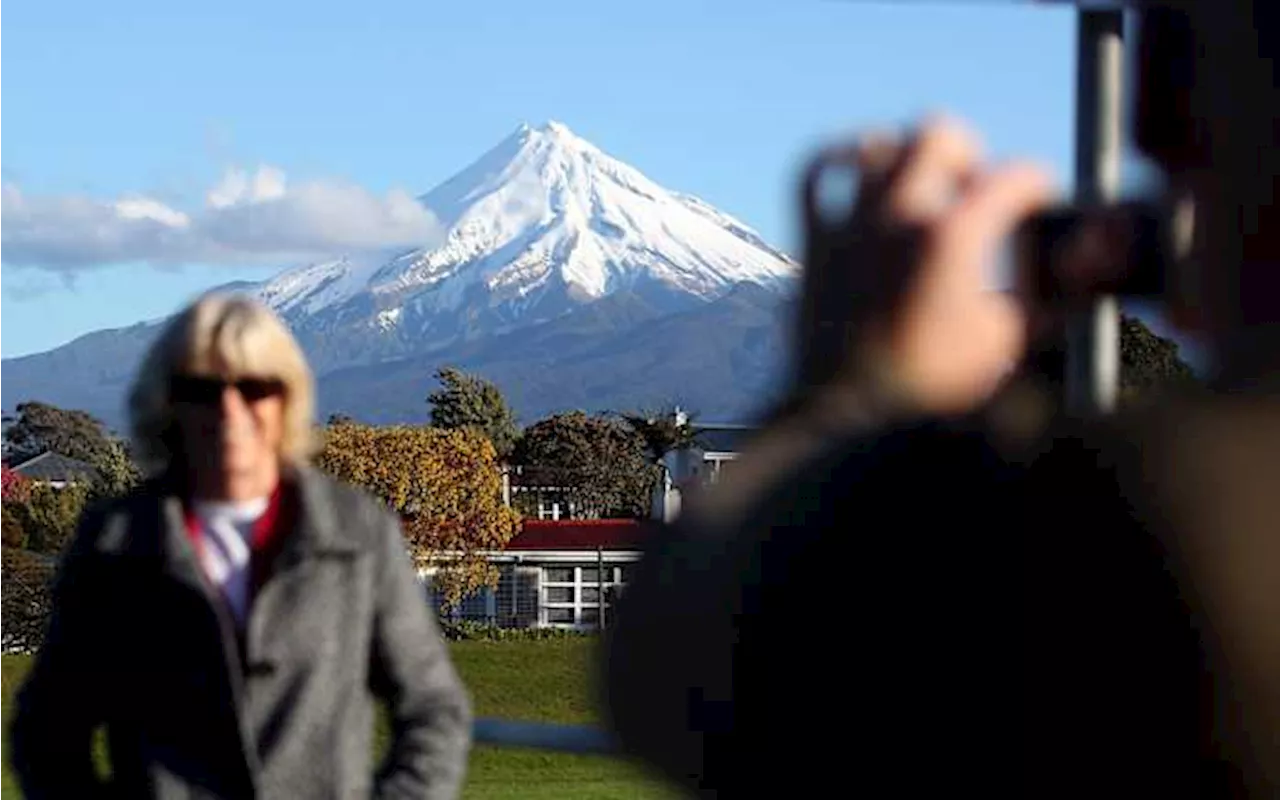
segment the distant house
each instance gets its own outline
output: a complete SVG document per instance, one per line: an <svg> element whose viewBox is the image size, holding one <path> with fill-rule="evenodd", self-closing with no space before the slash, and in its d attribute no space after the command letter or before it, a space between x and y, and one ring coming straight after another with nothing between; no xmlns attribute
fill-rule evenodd
<svg viewBox="0 0 1280 800"><path fill-rule="evenodd" d="M35 483L42 483L58 489L73 484L93 482L97 476L96 468L87 463L49 450L13 466L12 471Z"/></svg>
<svg viewBox="0 0 1280 800"><path fill-rule="evenodd" d="M490 554L488 559L499 568L500 578L496 588L483 590L467 599L454 612L452 618L519 628L555 628L590 630L600 627L602 608L606 627L613 598L626 586L632 564L640 559L640 548L650 526L645 520L529 520L503 551ZM422 572L429 596L439 611L440 601L430 591L431 568Z"/></svg>
<svg viewBox="0 0 1280 800"><path fill-rule="evenodd" d="M545 467L513 465L503 467L503 483L504 499L507 505L513 506L526 516L542 520L558 520L562 518L577 518L585 516L574 501L572 491L560 485L557 470Z"/></svg>
<svg viewBox="0 0 1280 800"><path fill-rule="evenodd" d="M681 491L690 487L714 485L727 473L757 429L743 423L693 423L697 442L694 446L669 453L662 459L665 468L664 485L656 490L651 505L651 518L670 521L679 513ZM527 517L543 520L580 519L600 516L575 505L572 491L560 485L557 470L542 466L503 466L503 493L506 504L516 508ZM678 424L688 423L687 415L677 407L674 412Z"/></svg>
<svg viewBox="0 0 1280 800"><path fill-rule="evenodd" d="M737 460L750 437L754 436L757 429L750 425L722 423L694 423L698 443L694 447L671 454L675 482L679 485L692 481L704 485L714 485L730 470L733 462Z"/></svg>
<svg viewBox="0 0 1280 800"><path fill-rule="evenodd" d="M693 423L696 442L692 447L667 453L663 460L666 470L665 485L655 492L652 513L653 518L671 522L680 512L682 492L694 487L714 485L726 475L757 429L750 425L726 423ZM677 423L685 424L688 418L678 408L675 412Z"/></svg>
<svg viewBox="0 0 1280 800"><path fill-rule="evenodd" d="M489 561L498 567L500 576L497 586L469 597L452 613L453 618L510 627L591 630L608 625L611 600L624 590L634 563L640 559L643 542L657 520L671 520L678 514L681 490L714 484L723 478L755 430L752 426L723 423L696 423L696 446L666 454L664 461L667 471L665 486L656 491L652 519L565 519L578 512L567 499L568 493L556 487L553 472L511 466L504 474L504 499L522 510L526 517L519 532L503 551L488 554ZM431 568L421 572L438 611L441 603L430 591Z"/></svg>

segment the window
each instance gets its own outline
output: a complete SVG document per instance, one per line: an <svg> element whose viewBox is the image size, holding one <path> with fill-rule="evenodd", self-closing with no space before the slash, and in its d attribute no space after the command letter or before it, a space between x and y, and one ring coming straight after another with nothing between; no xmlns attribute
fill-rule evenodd
<svg viewBox="0 0 1280 800"><path fill-rule="evenodd" d="M490 587L485 587L462 599L461 603L453 608L447 618L455 621L464 620L486 623L494 621L497 615L497 593ZM446 618L443 607L443 599L432 587L432 574L430 573L422 579L427 601L442 620Z"/></svg>
<svg viewBox="0 0 1280 800"><path fill-rule="evenodd" d="M545 609L546 619L549 624L574 624L574 610L570 608L565 608L551 607Z"/></svg>
<svg viewBox="0 0 1280 800"><path fill-rule="evenodd" d="M703 485L716 484L720 482L729 472L732 468L736 459L731 456L724 455L716 458L708 458L705 462L705 471L703 481Z"/></svg>
<svg viewBox="0 0 1280 800"><path fill-rule="evenodd" d="M626 566L605 566L603 576L605 581L603 587L599 584L600 572L598 567L549 566L543 568L542 595L543 624L568 627L595 627L600 623L601 589L605 592L605 622L608 623L608 613L612 598L620 590L625 578Z"/></svg>
<svg viewBox="0 0 1280 800"><path fill-rule="evenodd" d="M574 518L577 514L577 505L561 490L533 485L512 485L511 490L511 504L524 515L542 520L556 520L564 518Z"/></svg>
<svg viewBox="0 0 1280 800"><path fill-rule="evenodd" d="M546 583L574 583L574 568L570 567L566 568L545 568L544 578Z"/></svg>
<svg viewBox="0 0 1280 800"><path fill-rule="evenodd" d="M539 621L540 601L538 587L541 569L534 567L527 567L508 564L501 567L495 605L495 610L498 624L508 627L522 628L536 626Z"/></svg>

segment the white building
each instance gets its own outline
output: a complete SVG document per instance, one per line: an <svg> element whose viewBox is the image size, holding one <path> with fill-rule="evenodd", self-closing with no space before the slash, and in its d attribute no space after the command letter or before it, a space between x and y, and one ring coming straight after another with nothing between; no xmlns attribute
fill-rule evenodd
<svg viewBox="0 0 1280 800"><path fill-rule="evenodd" d="M504 500L511 505L520 491L536 501L536 515L531 503L521 530L504 550L488 556L501 572L498 585L466 599L453 614L453 618L511 627L546 627L585 630L607 627L611 599L625 588L631 566L641 558L641 547L654 521L672 521L679 512L682 490L717 483L738 457L746 438L755 432L750 425L695 423L697 446L665 455L666 478L653 497L652 521L629 519L576 519L563 491L555 488L553 476L541 476L536 469L512 467L504 472ZM677 409L678 423L688 419Z"/></svg>
<svg viewBox="0 0 1280 800"><path fill-rule="evenodd" d="M666 472L664 483L655 493L652 516L668 523L679 515L682 491L694 486L714 485L729 470L743 448L746 440L755 433L755 428L747 425L722 423L694 423L697 444L692 447L667 453L663 461ZM687 424L687 417L677 409L677 424Z"/></svg>
<svg viewBox="0 0 1280 800"><path fill-rule="evenodd" d="M453 618L517 628L546 627L586 630L607 626L610 602L625 587L631 565L638 561L648 525L644 520L624 519L616 520L525 520L521 530L503 551L489 555L490 561L500 568L499 584L467 598L453 614ZM429 580L431 569L422 575ZM432 598L439 611L439 599Z"/></svg>

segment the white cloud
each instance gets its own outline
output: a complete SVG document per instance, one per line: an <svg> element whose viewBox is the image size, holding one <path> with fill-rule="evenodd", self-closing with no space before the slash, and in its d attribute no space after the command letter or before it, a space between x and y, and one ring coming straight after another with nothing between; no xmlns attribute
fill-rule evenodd
<svg viewBox="0 0 1280 800"><path fill-rule="evenodd" d="M182 213L151 199L143 197L121 199L115 203L116 214L124 220L139 220L148 219L156 221L171 227L180 228L189 227L190 219L187 214Z"/></svg>
<svg viewBox="0 0 1280 800"><path fill-rule="evenodd" d="M282 170L267 166L263 166L253 176L240 169L229 170L222 179L207 195L208 206L215 209L227 208L238 204L253 204L282 198L285 194L285 176Z"/></svg>
<svg viewBox="0 0 1280 800"><path fill-rule="evenodd" d="M189 263L213 264L280 263L323 259L391 248L431 246L439 242L443 232L433 215L410 195L397 189L380 197L352 184L318 181L289 184L282 170L264 166L254 171L230 170L205 194L205 207L188 212L144 196L125 196L109 202L78 195L29 195L14 183L5 183L0 201L0 257L6 265L67 272L114 264L142 262L164 267Z"/></svg>

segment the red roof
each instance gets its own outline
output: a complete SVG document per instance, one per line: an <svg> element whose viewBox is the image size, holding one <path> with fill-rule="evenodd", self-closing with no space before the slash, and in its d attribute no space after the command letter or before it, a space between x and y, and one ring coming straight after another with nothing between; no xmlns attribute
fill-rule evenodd
<svg viewBox="0 0 1280 800"><path fill-rule="evenodd" d="M600 548L607 550L637 550L644 540L648 525L643 521L634 519L607 519L603 520L525 520L522 524L522 529L506 546L507 551L552 550L593 550Z"/></svg>

